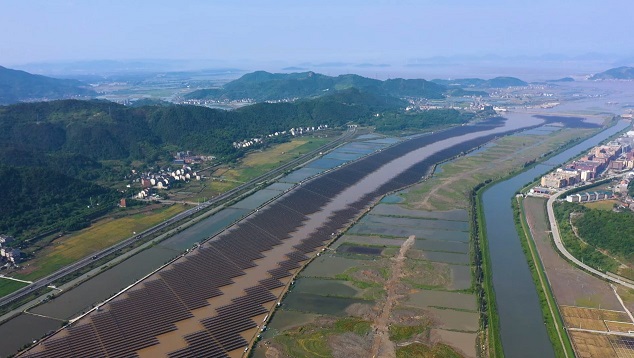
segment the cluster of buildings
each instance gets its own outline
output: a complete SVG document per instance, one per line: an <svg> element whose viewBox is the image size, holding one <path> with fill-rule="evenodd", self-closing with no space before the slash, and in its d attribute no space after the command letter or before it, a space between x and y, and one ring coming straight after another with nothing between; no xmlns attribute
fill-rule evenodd
<svg viewBox="0 0 634 358"><path fill-rule="evenodd" d="M294 136L298 136L312 132L328 129L328 125L318 125L320 126L302 127L292 128L288 130L279 132L275 132L259 138L253 138L245 140L238 142L233 142L233 147L238 149L250 147L254 145L263 143L267 137L270 138L281 136L289 135Z"/></svg>
<svg viewBox="0 0 634 358"><path fill-rule="evenodd" d="M605 145L594 147L588 154L541 178L541 186L549 188L561 188L596 179L603 171L608 170L620 171L627 170L634 168L634 154L631 150L634 139L634 132L629 132L625 136L620 138Z"/></svg>
<svg viewBox="0 0 634 358"><path fill-rule="evenodd" d="M183 151L177 152L174 156L174 164L179 165L187 165L198 164L200 163L214 160L217 157L213 156L196 155L190 151Z"/></svg>
<svg viewBox="0 0 634 358"><path fill-rule="evenodd" d="M574 203L582 203L595 201L612 199L614 196L611 191L596 191L592 192L588 192L580 193L573 194L566 196L566 201Z"/></svg>
<svg viewBox="0 0 634 358"><path fill-rule="evenodd" d="M201 180L202 178L197 172L193 171L191 167L183 165L182 169L178 169L172 172L169 168L166 170L161 169L158 173L152 173L150 172L142 173L140 177L135 181L140 182L143 189L136 195L137 198L142 199L148 198L150 196L152 189L169 189L172 184L179 181L188 182L191 180Z"/></svg>
<svg viewBox="0 0 634 358"><path fill-rule="evenodd" d="M21 255L21 251L15 248L11 248L10 245L16 240L12 237L4 234L0 234L0 255L1 259L9 263L16 264L20 262Z"/></svg>

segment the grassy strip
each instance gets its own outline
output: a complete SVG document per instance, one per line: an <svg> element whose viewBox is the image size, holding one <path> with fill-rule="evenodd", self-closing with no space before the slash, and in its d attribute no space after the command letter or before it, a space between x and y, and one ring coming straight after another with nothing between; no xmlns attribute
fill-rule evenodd
<svg viewBox="0 0 634 358"><path fill-rule="evenodd" d="M325 328L314 325L303 326L283 333L273 338L275 342L283 346L286 354L291 357L328 357L332 356L332 351L328 343L328 338L333 335L348 333L352 333L361 336L367 335L371 329L371 323L357 318L348 317L337 320L331 327Z"/></svg>
<svg viewBox="0 0 634 358"><path fill-rule="evenodd" d="M181 205L172 205L155 210L150 213L142 213L127 217L111 220L103 220L85 229L61 239L57 243L46 248L36 254L36 258L28 262L30 266L25 272L18 272L15 276L22 279L33 280L43 277L61 268L87 256L111 246L129 237L135 232L141 232L187 209Z"/></svg>
<svg viewBox="0 0 634 358"><path fill-rule="evenodd" d="M458 358L463 357L453 350L450 346L440 343L434 345L430 347L424 344L418 343L414 343L409 345L402 347L397 348L396 353L396 358L408 358L412 357L433 358L441 357L446 358Z"/></svg>
<svg viewBox="0 0 634 358"><path fill-rule="evenodd" d="M558 307L556 303L549 283L546 277L544 268L532 238L521 203L522 203L522 197L512 201L516 229L531 272L540 301L540 304L549 337L553 346L556 357L575 357L574 351Z"/></svg>
<svg viewBox="0 0 634 358"><path fill-rule="evenodd" d="M478 344L478 347L486 347L486 352L479 351L481 356L487 356L491 358L504 357L503 350L501 341L499 319L495 297L495 292L493 286L491 260L489 255L488 242L486 236L486 227L482 202L482 193L491 181L480 184L474 188L470 197L472 226L472 232L474 248L474 258L476 270L476 288L478 292L478 300L481 317L480 316L481 329L485 335Z"/></svg>
<svg viewBox="0 0 634 358"><path fill-rule="evenodd" d="M0 279L0 297L6 296L7 295L21 288L26 286L27 284L22 282L6 279Z"/></svg>
<svg viewBox="0 0 634 358"><path fill-rule="evenodd" d="M390 325L389 328L389 337L391 341L396 342L401 342L409 339L417 335L429 332L429 326L425 325L412 326Z"/></svg>

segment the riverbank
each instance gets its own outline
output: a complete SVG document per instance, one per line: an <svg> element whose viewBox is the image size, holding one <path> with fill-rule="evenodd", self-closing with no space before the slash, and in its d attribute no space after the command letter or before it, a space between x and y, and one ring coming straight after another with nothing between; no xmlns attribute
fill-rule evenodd
<svg viewBox="0 0 634 358"><path fill-rule="evenodd" d="M490 186L483 193L483 209L486 222L486 230L493 273L493 287L497 303L502 344L505 355L521 357L526 356L555 356L542 318L542 312L532 275L527 264L514 223L510 200L520 188L537 176L551 170L552 166L564 161L624 128L628 124L620 122L616 125L550 158L544 163L539 164L510 178Z"/></svg>

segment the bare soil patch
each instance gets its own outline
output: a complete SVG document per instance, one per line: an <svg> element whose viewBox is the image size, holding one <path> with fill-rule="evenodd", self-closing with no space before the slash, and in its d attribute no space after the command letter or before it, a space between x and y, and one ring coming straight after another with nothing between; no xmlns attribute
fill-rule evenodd
<svg viewBox="0 0 634 358"><path fill-rule="evenodd" d="M559 305L581 306L617 310L623 309L620 305L608 283L574 267L562 258L553 246L545 210L545 199L529 197L523 201L526 217L544 268L554 294Z"/></svg>

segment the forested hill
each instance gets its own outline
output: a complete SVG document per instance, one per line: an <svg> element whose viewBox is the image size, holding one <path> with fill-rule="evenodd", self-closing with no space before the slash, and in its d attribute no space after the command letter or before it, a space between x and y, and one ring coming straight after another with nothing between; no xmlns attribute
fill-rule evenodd
<svg viewBox="0 0 634 358"><path fill-rule="evenodd" d="M112 209L121 194L113 190L41 167L13 167L0 164L0 203L0 232L15 235L20 239L29 238L31 234L53 230L57 231L61 230L72 231L88 226L91 218L97 217Z"/></svg>
<svg viewBox="0 0 634 358"><path fill-rule="evenodd" d="M31 74L27 72L10 69L0 66L0 105L15 103L26 101L59 99L77 97L90 97L95 95L96 93L85 85L77 80L59 79L38 75Z"/></svg>
<svg viewBox="0 0 634 358"><path fill-rule="evenodd" d="M283 74L275 74L263 71L258 71L244 75L238 79L226 84L221 88L215 89L206 89L194 91L186 95L185 99L212 99L235 100L248 98L259 102L263 101L315 97L339 90L354 88L376 95L400 97L420 97L434 99L443 98L444 86L421 79L391 79L383 81L368 78L352 74L342 75L336 77L310 72Z"/></svg>
<svg viewBox="0 0 634 358"><path fill-rule="evenodd" d="M402 111L407 103L395 98L373 94L351 88L308 100L300 100L290 103L261 103L231 111L194 106L160 104L151 106L129 107L105 101L63 100L33 103L23 103L0 107L0 183L2 190L0 198L5 210L0 210L0 233L7 233L25 238L50 230L73 230L88 224L89 220L115 205L120 193L95 184L99 183L108 187L119 182L129 172L133 160L150 165L170 161L174 151L189 150L229 160L239 157L245 150L233 147L233 142L299 127L326 125L330 127L342 127L351 122L363 125L372 125L383 131L402 131L463 123L471 117L456 110L435 110L413 113ZM103 204L98 208L92 206L91 201Z"/></svg>
<svg viewBox="0 0 634 358"><path fill-rule="evenodd" d="M164 106L148 106L132 108L105 101L86 101L70 100L17 104L0 108L0 162L17 165L21 162L48 162L50 158L42 159L42 155L51 156L58 162L69 156L87 163L99 160L124 159L128 158L152 161L157 159L167 146L211 154L221 157L231 157L236 155L237 150L231 146L233 142L301 126L315 126L319 125L340 126L351 121L362 124L371 122L373 114L399 110L406 104L397 99L363 92L355 89L348 89L315 99L276 104L262 103L232 111L227 111L203 107L178 105Z"/></svg>
<svg viewBox="0 0 634 358"><path fill-rule="evenodd" d="M634 67L621 66L623 67L613 68L608 70L594 75L590 77L590 80L612 80L610 79L627 80L634 79Z"/></svg>

